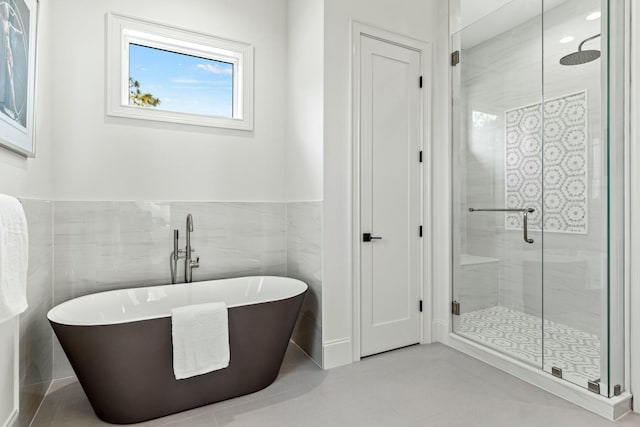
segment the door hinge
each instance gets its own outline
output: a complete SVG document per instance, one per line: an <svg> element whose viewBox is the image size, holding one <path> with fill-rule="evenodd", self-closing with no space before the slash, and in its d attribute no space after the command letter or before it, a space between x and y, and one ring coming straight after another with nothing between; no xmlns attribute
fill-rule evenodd
<svg viewBox="0 0 640 427"><path fill-rule="evenodd" d="M460 53L459 51L455 51L451 53L451 66L456 66L460 61Z"/></svg>
<svg viewBox="0 0 640 427"><path fill-rule="evenodd" d="M423 163L423 153L422 149L419 153L419 162L422 163Z"/></svg>
<svg viewBox="0 0 640 427"><path fill-rule="evenodd" d="M419 88L423 88L423 76L420 76L419 79Z"/></svg>
<svg viewBox="0 0 640 427"><path fill-rule="evenodd" d="M452 304L452 314L455 315L460 315L460 303L456 301L453 301Z"/></svg>
<svg viewBox="0 0 640 427"><path fill-rule="evenodd" d="M420 300L419 303L419 311L422 312L423 312L423 300Z"/></svg>
<svg viewBox="0 0 640 427"><path fill-rule="evenodd" d="M552 375L558 378L562 378L563 376L563 372L561 368L557 367L552 367Z"/></svg>
<svg viewBox="0 0 640 427"><path fill-rule="evenodd" d="M423 225L419 226L419 237L423 237L423 226L421 226Z"/></svg>

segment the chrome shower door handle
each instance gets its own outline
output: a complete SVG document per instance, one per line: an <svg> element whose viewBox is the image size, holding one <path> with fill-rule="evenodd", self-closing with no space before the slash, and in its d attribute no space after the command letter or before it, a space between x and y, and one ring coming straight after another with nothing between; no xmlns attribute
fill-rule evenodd
<svg viewBox="0 0 640 427"><path fill-rule="evenodd" d="M528 238L528 214L533 212L536 211L532 208L528 208L530 209L523 210L523 237L525 242L530 244L534 244L534 239L532 239Z"/></svg>
<svg viewBox="0 0 640 427"><path fill-rule="evenodd" d="M524 241L529 244L534 244L534 239L528 238L528 214L535 212L535 208L472 208L468 208L468 211L473 213L474 212L522 212L523 216L523 233Z"/></svg>

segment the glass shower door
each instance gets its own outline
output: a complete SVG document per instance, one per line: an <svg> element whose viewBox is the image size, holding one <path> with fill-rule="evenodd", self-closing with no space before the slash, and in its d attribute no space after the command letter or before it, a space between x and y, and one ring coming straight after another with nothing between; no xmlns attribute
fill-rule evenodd
<svg viewBox="0 0 640 427"><path fill-rule="evenodd" d="M544 321L545 347L544 370L573 383L600 393L602 350L601 336L606 336L603 329L605 317L603 291L607 288L606 168L605 130L602 125L602 57L601 0L568 0L544 11L544 91L545 119L544 150L545 154L544 233L545 244L544 261Z"/></svg>
<svg viewBox="0 0 640 427"><path fill-rule="evenodd" d="M544 369L595 393L607 396L616 395L616 385L623 384L623 366L621 350L609 355L609 342L622 344L623 328L622 316L623 306L620 292L623 288L624 224L623 179L624 169L622 135L616 132L621 121L613 120L625 96L610 93L611 83L617 81L615 62L624 41L610 35L609 28L624 28L619 15L623 2L614 0L565 0L545 8L543 19L544 60L544 275Z"/></svg>
<svg viewBox="0 0 640 427"><path fill-rule="evenodd" d="M454 333L539 368L543 366L542 254L543 146L543 75L542 0L514 0L501 8L475 21L453 36L454 50L460 52L451 59L460 61L452 68L454 97L453 180L454 184L453 219L454 228L453 287L454 300L452 304Z"/></svg>
<svg viewBox="0 0 640 427"><path fill-rule="evenodd" d="M479 13L478 2L461 0L462 30L452 36L453 141L453 329L456 334L606 397L624 392L624 66L624 3L620 0L510 0L494 11Z"/></svg>

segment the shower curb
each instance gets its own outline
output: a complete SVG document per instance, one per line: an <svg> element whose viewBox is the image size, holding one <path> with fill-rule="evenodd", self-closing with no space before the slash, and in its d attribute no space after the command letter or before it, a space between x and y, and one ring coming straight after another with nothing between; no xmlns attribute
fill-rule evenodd
<svg viewBox="0 0 640 427"><path fill-rule="evenodd" d="M531 366L503 355L496 351L481 346L469 340L449 332L444 337L443 343L457 350L542 389L583 408L604 418L613 421L625 415L631 411L632 394L625 392L618 396L607 398L593 393L576 385L555 377Z"/></svg>

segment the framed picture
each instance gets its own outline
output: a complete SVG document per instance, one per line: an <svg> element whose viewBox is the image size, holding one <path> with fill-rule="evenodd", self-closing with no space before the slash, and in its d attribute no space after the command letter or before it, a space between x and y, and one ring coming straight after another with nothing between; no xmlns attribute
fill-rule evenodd
<svg viewBox="0 0 640 427"><path fill-rule="evenodd" d="M0 145L26 156L35 157L34 128L35 68L36 46L37 0L0 0Z"/></svg>

